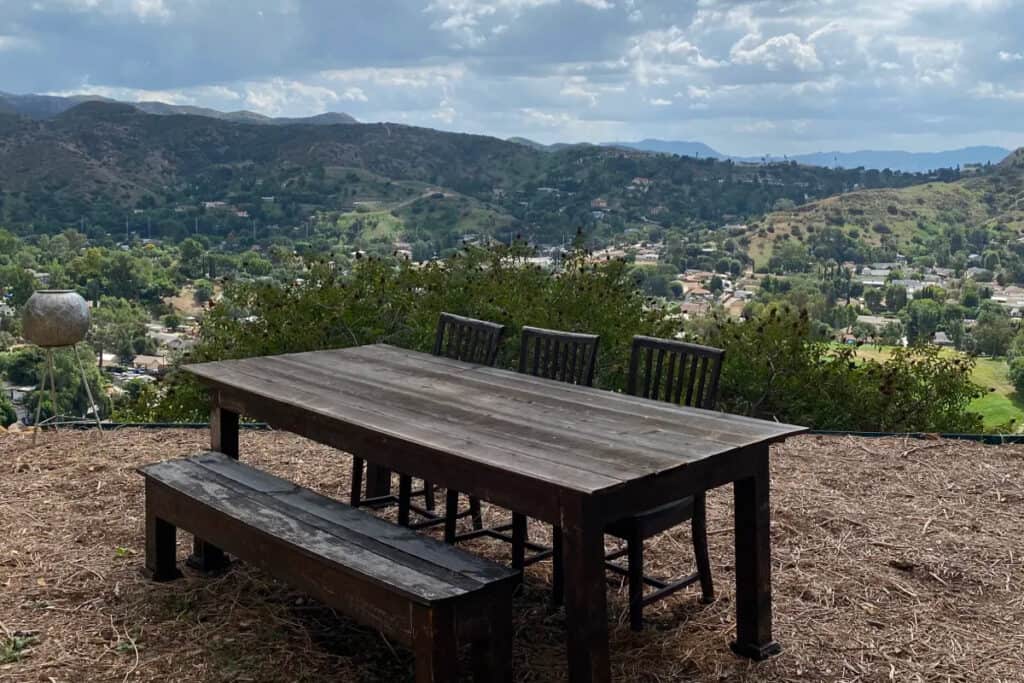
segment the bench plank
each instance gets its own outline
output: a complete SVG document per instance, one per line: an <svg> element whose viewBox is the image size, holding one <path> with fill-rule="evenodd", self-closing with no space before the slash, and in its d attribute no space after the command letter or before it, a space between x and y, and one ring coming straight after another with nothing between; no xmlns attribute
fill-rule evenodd
<svg viewBox="0 0 1024 683"><path fill-rule="evenodd" d="M294 506L295 500L310 499L311 491L299 498L298 487L283 480L272 482L256 474L256 470L224 456L204 454L204 463L187 460L169 461L141 468L144 475L230 517L304 551L339 565L345 571L382 585L414 602L429 605L466 595L492 582L515 576L512 572L465 553L459 553L465 573L432 563L429 559L416 555L420 552L438 558L441 550L447 556L457 555L445 545L352 509L361 517L375 520L359 519L366 531L387 529L390 545L339 525L345 514L332 521ZM240 478L256 479L259 487L277 489L272 493L262 492L214 471L211 464L222 472L230 471ZM331 505L341 511L349 506L331 500ZM276 496L287 493L291 499L291 504Z"/></svg>
<svg viewBox="0 0 1024 683"><path fill-rule="evenodd" d="M249 467L216 452L208 452L188 460L226 480L220 483L244 493L230 482L262 492L270 492L263 496L250 493L251 497L279 509L327 532L389 557L393 561L407 563L428 563L432 566L423 568L430 572L432 567L439 567L454 575L453 580L472 579L474 584L465 584L469 590L480 584L507 579L513 573L506 568L466 552L453 552L450 546L414 532L260 470Z"/></svg>

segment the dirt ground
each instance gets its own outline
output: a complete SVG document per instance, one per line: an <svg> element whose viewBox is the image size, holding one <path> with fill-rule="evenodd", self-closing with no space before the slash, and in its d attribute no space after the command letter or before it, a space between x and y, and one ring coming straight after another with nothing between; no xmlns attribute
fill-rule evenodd
<svg viewBox="0 0 1024 683"><path fill-rule="evenodd" d="M717 601L702 606L696 586L648 609L648 630L636 635L626 625L625 590L617 578L608 580L614 680L653 683L672 681L919 681L1024 682L1024 448L955 442L808 436L794 439L773 451L773 550L775 634L785 651L767 663L755 664L733 657L727 646L734 630L731 494L728 488L710 494L709 528ZM28 435L0 434L0 681L411 681L410 653L242 564L214 579L187 571L182 581L158 585L141 578L143 490L135 466L201 450L208 435L202 430L124 430L99 436L94 432L45 433L35 449ZM564 613L548 608L549 563L532 566L515 608L515 660L517 681L564 681ZM347 500L348 457L282 432L243 432L242 459L332 496ZM690 572L693 556L686 527L648 542L647 564L668 574ZM484 540L471 549L506 562L508 547ZM183 559L191 538L179 533L179 554ZM548 533L536 523L530 536Z"/></svg>

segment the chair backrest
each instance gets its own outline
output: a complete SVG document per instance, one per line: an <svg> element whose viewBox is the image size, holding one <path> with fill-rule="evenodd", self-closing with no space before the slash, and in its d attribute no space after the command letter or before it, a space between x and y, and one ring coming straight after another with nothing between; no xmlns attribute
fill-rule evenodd
<svg viewBox="0 0 1024 683"><path fill-rule="evenodd" d="M725 350L677 341L636 335L633 340L627 386L627 392L633 395L699 408L714 409L717 402L719 381Z"/></svg>
<svg viewBox="0 0 1024 683"><path fill-rule="evenodd" d="M503 325L487 321L479 320L442 312L439 318L433 351L434 355L443 356L457 360L491 366L495 364L501 338L505 329Z"/></svg>
<svg viewBox="0 0 1024 683"><path fill-rule="evenodd" d="M595 335L550 330L528 326L522 328L520 351L519 372L549 379L587 386L593 386L599 337Z"/></svg>

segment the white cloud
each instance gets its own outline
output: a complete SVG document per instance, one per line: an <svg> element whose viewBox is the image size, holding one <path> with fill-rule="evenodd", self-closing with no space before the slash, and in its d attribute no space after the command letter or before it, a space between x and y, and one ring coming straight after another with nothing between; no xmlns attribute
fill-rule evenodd
<svg viewBox="0 0 1024 683"><path fill-rule="evenodd" d="M1015 62L1024 60L1024 53L1016 52L1000 51L998 54L999 60L1005 62Z"/></svg>
<svg viewBox="0 0 1024 683"><path fill-rule="evenodd" d="M0 52L30 49L36 47L35 43L30 39L24 37L11 35L0 35Z"/></svg>
<svg viewBox="0 0 1024 683"><path fill-rule="evenodd" d="M132 0L130 5L131 11L143 21L150 19L166 19L171 16L171 12L165 5L164 0Z"/></svg>
<svg viewBox="0 0 1024 683"><path fill-rule="evenodd" d="M335 91L329 88L281 78L276 78L266 81L246 84L244 88L244 99L247 106L257 112L271 116L285 115L300 111L314 111L319 113L327 110L330 104L338 102L340 97Z"/></svg>
<svg viewBox="0 0 1024 683"><path fill-rule="evenodd" d="M607 0L575 0L580 4L588 6L598 10L608 10L615 7L614 3Z"/></svg>
<svg viewBox="0 0 1024 683"><path fill-rule="evenodd" d="M1007 86L985 81L987 82L981 82L970 91L971 95L984 99L1008 101L1016 102L1019 101L1024 101L1024 89L1020 90L1016 90Z"/></svg>
<svg viewBox="0 0 1024 683"><path fill-rule="evenodd" d="M436 86L443 86L462 79L466 72L465 67L457 65L438 67L382 68L363 68L321 71L319 75L330 81L371 83L378 86L420 89Z"/></svg>
<svg viewBox="0 0 1024 683"><path fill-rule="evenodd" d="M178 105L192 105L197 104L196 98L183 90L155 90L85 84L78 87L59 91L50 91L42 94L65 97L70 96L92 96L132 102L149 101L155 101Z"/></svg>
<svg viewBox="0 0 1024 683"><path fill-rule="evenodd" d="M746 35L730 49L730 58L734 64L761 66L770 71L776 71L791 67L803 72L820 70L823 66L816 53L814 45L804 41L794 33L774 36L765 40L760 35L752 33Z"/></svg>
<svg viewBox="0 0 1024 683"><path fill-rule="evenodd" d="M667 99L663 98L652 98L647 100L650 105L659 107L668 106L672 104L672 100Z"/></svg>
<svg viewBox="0 0 1024 683"><path fill-rule="evenodd" d="M348 101L361 102L367 102L368 98L362 88L356 87L349 87L340 95L340 99Z"/></svg>

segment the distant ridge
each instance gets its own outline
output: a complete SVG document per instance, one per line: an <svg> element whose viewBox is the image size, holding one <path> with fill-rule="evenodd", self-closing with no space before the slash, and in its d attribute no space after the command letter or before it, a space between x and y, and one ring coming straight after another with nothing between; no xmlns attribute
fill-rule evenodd
<svg viewBox="0 0 1024 683"><path fill-rule="evenodd" d="M601 143L607 146L622 147L657 153L703 158L726 159L727 157L704 143L687 141L675 141L652 139L645 139L637 142L615 142Z"/></svg>
<svg viewBox="0 0 1024 683"><path fill-rule="evenodd" d="M885 168L907 172L926 172L941 168L950 168L972 164L998 163L1010 153L1009 149L992 146L974 146L946 151L915 153L902 151L883 151L867 150L847 153L841 152L826 152L792 156L788 158L804 164L829 167L856 168L861 167L881 170Z"/></svg>
<svg viewBox="0 0 1024 683"><path fill-rule="evenodd" d="M249 111L223 112L208 108L185 105L175 105L157 101L123 102L99 96L88 95L72 96L37 95L33 94L21 95L0 92L0 112L18 114L32 119L41 120L50 119L86 102L122 103L143 112L158 115L177 115L186 114L235 122L274 125L288 125L295 124L318 125L352 124L359 122L353 117L343 112L330 112L308 117L270 117Z"/></svg>
<svg viewBox="0 0 1024 683"><path fill-rule="evenodd" d="M759 157L725 155L702 143L694 142L648 139L637 142L604 143L609 146L625 147L656 153L665 153L704 158L729 159L739 162L752 163L794 161L800 164L824 167L860 168L920 173L970 164L998 163L1011 153L1009 149L993 146L976 146L944 151L916 153L896 150L892 151L865 150L853 152L841 152L837 151L798 155Z"/></svg>

